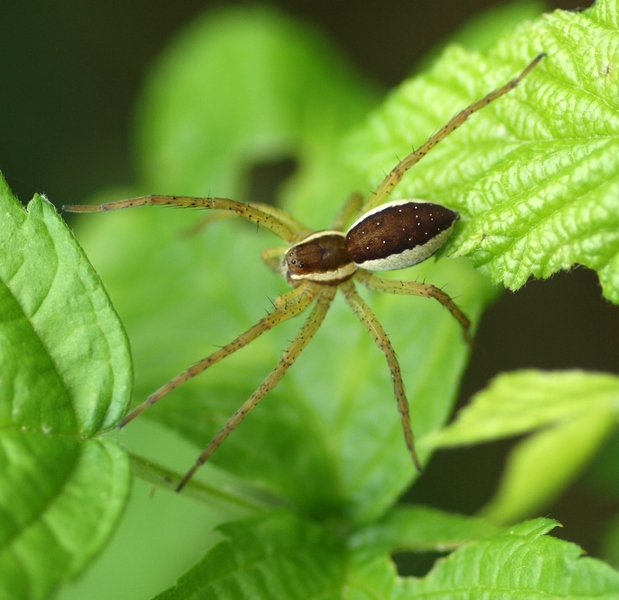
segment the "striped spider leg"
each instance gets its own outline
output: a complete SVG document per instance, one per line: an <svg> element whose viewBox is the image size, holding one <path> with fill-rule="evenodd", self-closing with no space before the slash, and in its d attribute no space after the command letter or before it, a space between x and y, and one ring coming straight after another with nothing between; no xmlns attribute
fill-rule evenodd
<svg viewBox="0 0 619 600"><path fill-rule="evenodd" d="M263 260L270 267L282 273L293 289L274 300L274 310L228 344L193 365L157 390L122 420L119 426L124 426L177 387L244 347L279 324L300 314L314 305L308 317L274 368L255 391L228 420L220 431L209 443L177 486L178 492L187 484L197 470L240 423L279 382L317 332L339 288L346 302L385 356L391 376L406 443L415 466L420 472L423 466L416 453L410 419L410 410L397 357L388 336L377 318L355 289L354 280L374 291L434 298L447 308L460 324L469 343L469 320L446 293L431 284L409 281L393 281L376 276L372 271L403 269L426 260L444 245L458 220L457 212L438 204L416 199L387 201L406 171L475 112L514 88L544 56L539 54L519 76L461 111L436 133L394 167L366 202L358 195L354 195L346 202L329 230L313 231L285 212L270 206L244 203L222 198L152 195L93 206L67 206L63 209L70 212L101 212L148 205L202 208L223 211L242 217L273 233L289 245L287 249L269 248L263 252ZM360 217L347 229L348 224L360 212Z"/></svg>

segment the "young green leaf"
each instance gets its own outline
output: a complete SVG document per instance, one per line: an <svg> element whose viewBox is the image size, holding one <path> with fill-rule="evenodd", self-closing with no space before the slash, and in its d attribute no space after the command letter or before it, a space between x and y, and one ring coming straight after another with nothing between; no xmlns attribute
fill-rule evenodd
<svg viewBox="0 0 619 600"><path fill-rule="evenodd" d="M497 522L510 522L529 515L541 508L558 495L574 478L616 426L619 409L619 379L613 375L589 374L579 371L556 373L523 371L498 376L489 387L476 395L452 425L436 433L424 441L443 447L475 443L536 431L535 435L519 444L510 458L505 476L497 496L487 510L487 515Z"/></svg>
<svg viewBox="0 0 619 600"><path fill-rule="evenodd" d="M129 486L128 459L115 443L91 438L113 426L128 404L131 382L131 366L126 337L101 283L52 205L40 196L35 197L25 211L0 175L0 206L3 217L0 223L0 356L2 367L0 397L0 596L9 598L45 598L62 582L72 579L94 558L113 530L123 509Z"/></svg>
<svg viewBox="0 0 619 600"><path fill-rule="evenodd" d="M619 211L616 199L619 188L618 118L619 38L615 25L617 14L616 0L601 0L584 12L557 11L516 29L486 55L468 52L456 46L449 48L428 73L403 85L348 144L350 161L361 166L372 187L378 183L381 173L390 167L395 155L403 156L465 106L517 75L542 50L548 55L515 90L479 112L421 161L398 189L394 197L419 197L437 201L459 210L462 220L447 251L450 256L468 256L479 269L513 290L519 288L531 276L543 278L579 263L597 271L606 297L619 303Z"/></svg>
<svg viewBox="0 0 619 600"><path fill-rule="evenodd" d="M475 395L469 405L462 410L454 423L425 441L442 446L476 443L524 433L564 421L573 420L592 413L611 414L619 409L619 379L612 375L587 373L579 371L549 372L525 370L497 376L489 387Z"/></svg>
<svg viewBox="0 0 619 600"><path fill-rule="evenodd" d="M518 444L510 454L498 491L488 506L484 509L483 514L494 521L501 523L510 523L541 512L548 506L574 481L595 455L612 432L616 431L617 419L617 412L594 411L542 431Z"/></svg>

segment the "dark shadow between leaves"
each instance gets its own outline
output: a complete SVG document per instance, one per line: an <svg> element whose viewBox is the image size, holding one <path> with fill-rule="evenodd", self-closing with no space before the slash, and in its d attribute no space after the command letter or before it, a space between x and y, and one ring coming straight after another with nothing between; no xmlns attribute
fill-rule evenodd
<svg viewBox="0 0 619 600"><path fill-rule="evenodd" d="M446 556L446 553L432 552L397 552L392 555L392 559L396 567L397 572L400 577L425 577L433 567L436 561L440 558Z"/></svg>
<svg viewBox="0 0 619 600"><path fill-rule="evenodd" d="M265 162L256 163L250 167L248 175L248 202L254 203L275 204L274 199L278 197L278 191L281 185L294 174L298 166L296 159L292 156L288 156Z"/></svg>

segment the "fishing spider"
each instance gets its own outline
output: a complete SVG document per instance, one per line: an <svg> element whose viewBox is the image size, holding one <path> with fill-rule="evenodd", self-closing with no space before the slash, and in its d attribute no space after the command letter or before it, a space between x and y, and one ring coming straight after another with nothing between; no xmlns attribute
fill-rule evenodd
<svg viewBox="0 0 619 600"><path fill-rule="evenodd" d="M211 441L176 487L178 492L185 486L197 470L268 392L274 388L317 332L338 289L353 312L368 331L385 356L390 370L407 446L415 466L421 472L422 466L415 450L407 400L398 361L387 334L372 311L355 290L354 280L375 291L434 298L447 308L462 326L465 337L469 343L469 320L444 291L430 284L413 281L395 281L382 278L370 272L405 268L426 260L443 246L459 218L456 212L440 205L417 199L386 201L408 170L474 113L514 88L542 59L541 53L518 76L461 111L417 149L409 154L392 169L365 203L359 195L354 195L346 202L329 230L314 232L286 213L269 205L243 203L228 199L151 195L93 206L74 205L62 207L68 212L86 212L105 211L147 205L159 205L224 210L229 211L275 234L289 245L288 249L268 248L261 254L267 265L280 271L294 289L275 298L273 311L231 342L193 365L157 390L122 420L121 428L177 387L253 341L277 325L300 314L315 303L309 316L274 368L257 389L229 419L221 430ZM345 226L357 215L361 215L346 231Z"/></svg>

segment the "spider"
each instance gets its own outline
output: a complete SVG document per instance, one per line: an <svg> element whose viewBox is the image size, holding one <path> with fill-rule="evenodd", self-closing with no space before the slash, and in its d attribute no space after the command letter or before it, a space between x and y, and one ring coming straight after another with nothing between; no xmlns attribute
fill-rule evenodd
<svg viewBox="0 0 619 600"><path fill-rule="evenodd" d="M107 211L146 205L189 207L229 211L270 231L288 244L288 248L268 248L261 253L265 263L282 274L293 288L275 299L273 311L225 346L199 361L158 389L121 421L120 429L180 385L242 348L279 324L298 315L314 305L307 319L274 368L255 391L228 420L207 446L177 486L178 492L188 483L198 469L270 390L274 388L317 332L338 289L355 315L368 331L385 357L390 371L407 447L416 468L420 473L423 467L416 453L407 399L397 358L387 334L370 308L358 294L354 284L355 280L373 291L434 298L446 307L462 326L465 339L470 343L469 320L445 292L431 284L413 281L394 281L379 277L371 271L403 269L426 260L444 245L459 218L456 212L439 204L417 199L387 201L406 172L474 113L516 87L543 58L542 52L517 77L462 110L418 148L409 154L392 169L366 201L359 194L350 196L328 230L313 231L285 212L269 205L244 203L223 198L152 195L91 206L81 205L64 206L63 210L71 212ZM346 224L358 217L347 230Z"/></svg>

